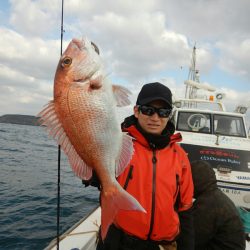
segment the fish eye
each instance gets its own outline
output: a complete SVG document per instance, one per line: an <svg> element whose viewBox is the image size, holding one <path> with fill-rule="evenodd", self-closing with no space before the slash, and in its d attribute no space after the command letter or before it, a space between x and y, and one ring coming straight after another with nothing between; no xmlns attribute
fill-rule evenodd
<svg viewBox="0 0 250 250"><path fill-rule="evenodd" d="M62 65L63 67L67 67L71 65L72 61L72 58L68 57L65 57L62 61Z"/></svg>

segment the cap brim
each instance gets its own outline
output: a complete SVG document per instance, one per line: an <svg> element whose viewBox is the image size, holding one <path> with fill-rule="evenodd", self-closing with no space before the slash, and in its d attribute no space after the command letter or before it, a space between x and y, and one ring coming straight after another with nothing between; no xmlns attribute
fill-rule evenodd
<svg viewBox="0 0 250 250"><path fill-rule="evenodd" d="M172 107L172 104L168 103L170 102L164 98L160 97L150 97L146 98L142 100L141 99L139 105L144 105L148 104L153 101L160 100L164 101L168 106Z"/></svg>

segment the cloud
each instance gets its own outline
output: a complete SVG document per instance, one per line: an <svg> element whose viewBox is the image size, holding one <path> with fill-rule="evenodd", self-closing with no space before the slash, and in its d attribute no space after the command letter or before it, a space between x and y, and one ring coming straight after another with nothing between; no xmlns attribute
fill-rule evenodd
<svg viewBox="0 0 250 250"><path fill-rule="evenodd" d="M60 42L53 40L43 40L40 38L28 38L12 30L0 27L1 36L0 37L0 45L1 43L0 51L1 63L15 70L36 78L42 78L49 79L53 78L55 68L59 59L60 54L59 50L60 46Z"/></svg>
<svg viewBox="0 0 250 250"><path fill-rule="evenodd" d="M193 41L211 41L226 40L234 36L243 37L249 36L249 17L250 1L246 0L241 0L237 1L233 0L209 0L211 1L203 0L193 0L187 1L183 0L177 1L165 0L161 0L159 8L166 13L168 25L177 32L179 32L187 36Z"/></svg>
<svg viewBox="0 0 250 250"><path fill-rule="evenodd" d="M15 113L19 111L25 114L36 114L40 107L46 103L52 97L53 89L53 81L55 70L59 56L58 46L59 48L59 42L53 40L47 41L37 38L27 38L20 34L12 30L5 28L0 28L1 35L0 40L1 45L0 50L1 63L0 66L0 100L1 112L2 114L9 113Z"/></svg>
<svg viewBox="0 0 250 250"><path fill-rule="evenodd" d="M249 61L249 44L248 11L250 2L246 0L235 1L231 0L221 0L201 1L193 0L188 1L152 0L137 1L109 0L105 1L93 0L66 0L64 6L64 50L72 37L87 36L97 44L101 51L101 55L106 65L107 73L114 83L121 83L133 91L132 103L134 103L141 85L145 82L162 79L177 93L183 95L183 80L179 68L189 70L192 48L196 40L197 54L197 63L202 82L205 75L212 74L213 70L219 66L220 70L235 76L249 80L250 68ZM11 0L10 19L1 17L2 23L0 27L0 55L1 59L0 70L0 100L9 101L8 107L4 105L3 113L22 109L26 113L36 113L45 102L52 97L53 79L60 52L60 37L61 1L55 0ZM231 99L235 104L238 99L243 97L238 84L237 95ZM227 84L220 84L227 89ZM173 78L165 78L169 75ZM0 101L1 106L5 103Z"/></svg>
<svg viewBox="0 0 250 250"><path fill-rule="evenodd" d="M217 48L219 48L221 52L221 56L219 61L219 65L224 71L241 76L245 78L249 81L250 79L250 38L239 42L240 41L236 41L218 42L217 44Z"/></svg>
<svg viewBox="0 0 250 250"><path fill-rule="evenodd" d="M49 32L53 31L60 23L60 11L58 11L60 8L60 1L51 0L41 0L37 1L25 0L10 0L11 8L10 23L14 28L17 31L29 37L36 36L40 37L47 34Z"/></svg>
<svg viewBox="0 0 250 250"><path fill-rule="evenodd" d="M31 91L30 89L26 88L18 87L14 87L0 84L0 90L1 94L0 99L1 114L24 114L37 115L37 114L48 101L52 98L48 91L47 91L46 95L42 90L41 93L38 91ZM51 89L50 93L52 93Z"/></svg>
<svg viewBox="0 0 250 250"><path fill-rule="evenodd" d="M150 13L137 13L133 15L130 15L130 18L111 12L107 12L102 15L98 15L88 22L88 26L93 27L100 27L98 31L99 36L94 40L97 44L101 44L101 52L108 61L110 69L115 76L123 77L131 81L132 80L140 79L154 75L164 70L177 67L180 65L187 64L187 59L190 51L188 45L186 37L182 36L182 35L166 29L164 16L160 13L148 14Z"/></svg>

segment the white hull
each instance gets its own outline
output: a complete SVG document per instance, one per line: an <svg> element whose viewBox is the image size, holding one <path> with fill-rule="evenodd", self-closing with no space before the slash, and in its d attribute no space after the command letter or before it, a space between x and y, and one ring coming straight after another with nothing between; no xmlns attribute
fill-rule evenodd
<svg viewBox="0 0 250 250"><path fill-rule="evenodd" d="M100 224L101 211L100 207L99 207L94 210L86 217L83 218L66 232L62 235L60 236L59 249L62 250L78 249L81 250L95 250L96 248L97 237ZM57 239L54 239L45 250L56 250L57 248Z"/></svg>
<svg viewBox="0 0 250 250"><path fill-rule="evenodd" d="M218 185L225 194L239 207L244 207L250 209L250 170L249 166L250 162L250 140L245 138L239 138L226 136L222 136L218 142L215 135L203 134L189 132L189 133L181 131L183 138L182 146L188 154L190 161L200 160L208 161L214 169L218 183ZM217 166L223 165L222 170ZM228 166L229 167L225 169L224 166Z"/></svg>
<svg viewBox="0 0 250 250"><path fill-rule="evenodd" d="M242 207L249 207L250 195L250 189L249 185L247 186L240 183L233 183L229 181L218 181L217 183L219 188L235 203L233 204L237 204L237 206Z"/></svg>

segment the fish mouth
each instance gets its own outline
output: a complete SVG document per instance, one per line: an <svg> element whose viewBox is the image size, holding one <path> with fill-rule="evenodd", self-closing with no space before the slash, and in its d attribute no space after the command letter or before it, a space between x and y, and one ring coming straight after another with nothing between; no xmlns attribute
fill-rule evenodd
<svg viewBox="0 0 250 250"><path fill-rule="evenodd" d="M79 83L83 83L87 81L89 79L87 78L78 78L80 79L75 79L74 82Z"/></svg>
<svg viewBox="0 0 250 250"><path fill-rule="evenodd" d="M80 78L74 80L75 83L85 83L93 79L97 78L99 74L98 75L98 71L94 71L96 72L92 72L88 75L84 77Z"/></svg>

